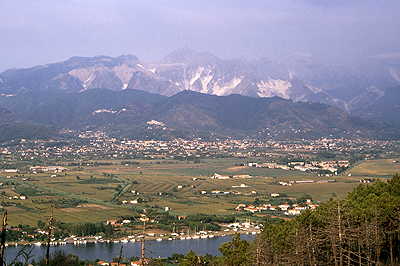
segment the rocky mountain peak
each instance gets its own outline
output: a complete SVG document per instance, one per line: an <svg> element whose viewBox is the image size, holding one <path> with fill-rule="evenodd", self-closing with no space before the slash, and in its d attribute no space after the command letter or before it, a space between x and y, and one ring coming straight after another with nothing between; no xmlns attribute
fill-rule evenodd
<svg viewBox="0 0 400 266"><path fill-rule="evenodd" d="M171 53L160 60L160 63L165 64L178 64L176 63L185 64L191 64L208 65L212 65L217 63L217 62L221 60L219 59L214 55L210 52L198 52L192 49L185 47L186 48L182 48L175 50Z"/></svg>

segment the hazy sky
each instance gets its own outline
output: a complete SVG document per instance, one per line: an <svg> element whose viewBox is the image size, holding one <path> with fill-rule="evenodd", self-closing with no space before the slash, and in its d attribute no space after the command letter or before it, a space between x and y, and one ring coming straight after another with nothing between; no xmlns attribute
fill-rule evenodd
<svg viewBox="0 0 400 266"><path fill-rule="evenodd" d="M400 0L219 0L183 1L125 0L65 0L61 1L31 0L1 0L0 17L0 72L10 68L20 68L67 60L73 56L83 56L132 54L145 61L156 61L179 47L187 47L200 51L209 51L223 59L243 57L265 56L281 62L297 57L328 65L342 64L367 58L400 59Z"/></svg>

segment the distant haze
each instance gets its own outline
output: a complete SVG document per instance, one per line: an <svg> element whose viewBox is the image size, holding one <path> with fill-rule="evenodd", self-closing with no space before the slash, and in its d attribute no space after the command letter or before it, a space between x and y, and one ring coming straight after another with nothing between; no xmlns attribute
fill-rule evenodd
<svg viewBox="0 0 400 266"><path fill-rule="evenodd" d="M276 0L234 1L158 1L150 0L80 1L76 0L58 1L25 1L2 0L0 14L0 72L10 68L22 68L65 60L73 56L82 56L134 54L140 59L147 61L159 60L166 54L180 47L189 47L199 51L209 51L222 59L263 56L282 62L298 59L329 65L344 65L371 59L388 61L400 60L400 0Z"/></svg>

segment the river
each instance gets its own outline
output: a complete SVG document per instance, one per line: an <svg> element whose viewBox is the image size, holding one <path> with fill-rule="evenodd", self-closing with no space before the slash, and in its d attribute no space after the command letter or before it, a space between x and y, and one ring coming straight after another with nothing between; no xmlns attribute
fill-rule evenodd
<svg viewBox="0 0 400 266"><path fill-rule="evenodd" d="M145 249L147 257L152 257L159 258L170 257L173 253L186 254L191 250L199 254L221 255L218 249L222 243L227 242L232 240L232 235L228 236L222 236L211 238L188 239L182 240L174 240L170 241L166 240L160 241L146 241ZM114 257L118 257L122 248L122 256L124 257L141 256L141 242L113 243L102 242L104 243L90 243L77 245L71 244L52 246L51 245L50 252L54 252L58 250L77 255L80 260L93 260L98 259L111 262ZM8 264L12 262L18 252L23 246L19 245L20 246L8 246L5 250L5 259ZM27 251L34 247L32 252L33 258L37 261L46 254L46 245L37 246L33 245L27 247ZM247 235L241 235L241 239L253 240L255 235L249 234Z"/></svg>

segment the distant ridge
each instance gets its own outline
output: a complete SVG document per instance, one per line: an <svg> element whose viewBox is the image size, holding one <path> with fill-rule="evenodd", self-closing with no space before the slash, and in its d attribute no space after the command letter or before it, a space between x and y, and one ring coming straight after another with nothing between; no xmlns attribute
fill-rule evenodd
<svg viewBox="0 0 400 266"><path fill-rule="evenodd" d="M386 91L385 95L370 105L361 109L354 110L353 113L365 119L377 121L381 121L385 123L393 125L400 129L400 86L397 87L389 88Z"/></svg>
<svg viewBox="0 0 400 266"><path fill-rule="evenodd" d="M136 139L173 139L178 137L185 138L251 138L263 140L268 139L313 139L323 137L328 137L352 139L358 138L379 139L396 139L400 137L399 131L390 126L380 123L363 120L331 106L325 104L296 102L278 97L266 98L256 98L239 95L219 96L206 94L190 91L183 91L171 97L167 97L138 90L127 89L122 91L112 91L104 89L92 89L84 92L65 94L61 93L47 94L40 92L31 92L17 95L13 97L0 98L0 105L5 106L19 115L40 124L64 130L68 129L80 131L91 130L100 130L119 137L128 137ZM147 123L150 121L157 121L157 123Z"/></svg>

